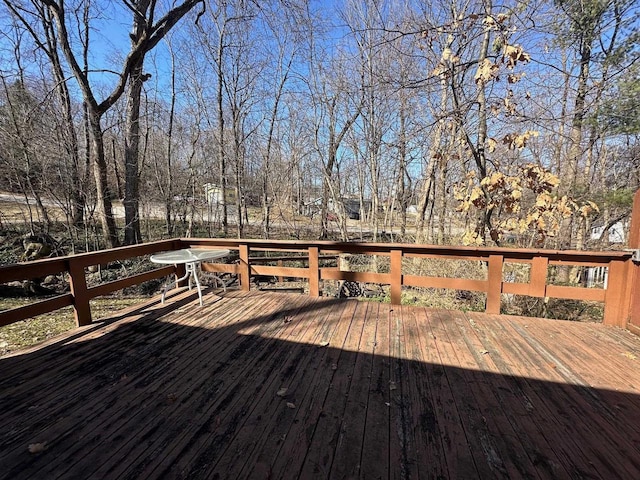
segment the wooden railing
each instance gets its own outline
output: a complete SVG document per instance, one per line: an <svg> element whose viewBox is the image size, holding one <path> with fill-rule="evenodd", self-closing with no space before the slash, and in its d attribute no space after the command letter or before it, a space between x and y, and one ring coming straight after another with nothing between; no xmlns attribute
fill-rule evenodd
<svg viewBox="0 0 640 480"><path fill-rule="evenodd" d="M0 267L0 283L28 280L58 274L68 274L70 291L69 293L38 301L28 305L0 312L0 326L2 326L72 305L76 322L80 326L91 323L90 300L127 287L140 284L145 281L169 275L177 271L175 267L170 266L131 276L92 287L87 286L85 269L89 267L146 255L161 251L181 248L182 242L176 239L94 252L9 265Z"/></svg>
<svg viewBox="0 0 640 480"><path fill-rule="evenodd" d="M87 286L85 269L92 265L99 265L163 251L192 247L223 248L238 251L239 262L227 264L213 263L203 265L203 271L236 274L239 279L240 289L248 291L252 275L302 278L308 281L309 295L321 296L321 281L326 280L349 280L390 286L390 299L393 304L400 304L402 287L424 287L476 291L486 293L486 313L500 314L501 294L515 294L542 297L595 301L604 303L604 323L623 327L640 325L640 318L635 318L637 306L632 299L633 282L639 277L640 265L632 261L632 252L597 252L419 245L411 244L347 243L312 241L284 241L217 239L173 239L134 246L0 267L0 282L3 283L61 273L69 274L70 293L0 313L0 326L71 305L78 325L88 325L91 321L90 299L153 279L173 274L182 274L183 270L172 266L156 269L92 287ZM412 274L408 266L423 258L457 261L462 260L480 262L486 271L486 279L451 278ZM608 284L606 288L589 288L548 284L548 268L553 265L568 267L608 267ZM336 256L345 254L388 257L387 268L381 272L366 271L362 272L344 271L337 267L320 267L320 259L325 256ZM504 265L510 263L531 265L527 283L514 283L503 280ZM264 265L265 259L256 260L251 257L265 252L275 253L282 262L285 255L293 255L298 263L304 260L305 266Z"/></svg>
<svg viewBox="0 0 640 480"><path fill-rule="evenodd" d="M635 193L633 204L628 241L628 246L631 252L633 252L635 258L629 267L629 273L627 281L627 288L629 292L627 319L628 319L627 328L640 336L640 188Z"/></svg>

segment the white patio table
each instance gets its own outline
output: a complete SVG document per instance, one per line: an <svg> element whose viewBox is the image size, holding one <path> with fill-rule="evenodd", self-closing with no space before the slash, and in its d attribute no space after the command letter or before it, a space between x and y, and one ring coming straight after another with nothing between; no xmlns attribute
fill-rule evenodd
<svg viewBox="0 0 640 480"><path fill-rule="evenodd" d="M188 286L191 291L191 280L193 279L197 287L200 305L203 306L201 286L198 276L198 271L202 262L207 262L223 258L229 255L230 251L225 249L190 249L190 248L154 254L150 258L151 262L159 264L185 264L186 274L182 277L166 284L163 290L161 303L164 303L166 292L174 285L188 278ZM221 281L224 290L226 291L226 287L223 281L215 274L216 281Z"/></svg>

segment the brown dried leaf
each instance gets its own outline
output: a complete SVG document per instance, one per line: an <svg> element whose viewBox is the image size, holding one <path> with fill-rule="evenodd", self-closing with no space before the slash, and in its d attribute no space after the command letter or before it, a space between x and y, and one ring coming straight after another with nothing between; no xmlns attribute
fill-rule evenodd
<svg viewBox="0 0 640 480"><path fill-rule="evenodd" d="M481 237L479 236L477 232L471 231L467 231L463 236L462 240L464 245L482 245L483 241Z"/></svg>
<svg viewBox="0 0 640 480"><path fill-rule="evenodd" d="M517 45L505 45L504 57L508 68L512 69L516 66L517 62L522 62L526 63L530 61L531 58L529 54L525 52L521 46Z"/></svg>
<svg viewBox="0 0 640 480"><path fill-rule="evenodd" d="M484 18L482 22L484 26L485 30L495 30L497 29L497 25L495 20L492 16L488 16Z"/></svg>
<svg viewBox="0 0 640 480"><path fill-rule="evenodd" d="M516 83L521 80L521 79L523 75L522 73L520 74L508 74L507 77L507 82L511 84Z"/></svg>
<svg viewBox="0 0 640 480"><path fill-rule="evenodd" d="M493 79L497 79L499 70L499 67L489 59L485 58L481 64L479 64L477 71L474 78L476 84L481 83L486 83Z"/></svg>
<svg viewBox="0 0 640 480"><path fill-rule="evenodd" d="M41 453L42 452L48 448L47 441L39 443L29 444L28 449L29 452L33 454Z"/></svg>
<svg viewBox="0 0 640 480"><path fill-rule="evenodd" d="M513 133L508 134L503 137L503 143L507 145L509 149L517 149L521 150L526 147L528 140L531 138L539 136L539 132L531 130L525 132L521 134ZM528 177L536 176L540 173L532 169L525 169L525 173L526 173ZM507 101L505 98L505 102Z"/></svg>
<svg viewBox="0 0 640 480"><path fill-rule="evenodd" d="M446 76L448 72L448 68L443 64L439 64L431 73L431 75L435 77Z"/></svg>

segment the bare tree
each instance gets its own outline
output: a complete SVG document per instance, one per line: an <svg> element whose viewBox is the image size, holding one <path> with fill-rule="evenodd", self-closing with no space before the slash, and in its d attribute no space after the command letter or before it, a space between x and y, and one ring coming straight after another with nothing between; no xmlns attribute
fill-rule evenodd
<svg viewBox="0 0 640 480"><path fill-rule="evenodd" d="M35 201L39 218L44 225L45 233L49 230L51 222L47 209L42 200L42 189L41 185L44 173L42 169L42 164L36 160L38 147L41 143L41 121L43 110L37 99L33 97L27 89L23 78L18 78L10 86L5 75L0 74L3 90L3 100L0 104L0 145L3 152L3 162L7 162L7 173L13 176L25 198L25 202L29 210L31 230L34 230L35 221L30 206L31 202Z"/></svg>
<svg viewBox="0 0 640 480"><path fill-rule="evenodd" d="M73 43L77 35L71 30L75 28L82 31L81 19L77 18L75 9L68 11L64 0L35 0L25 3L8 0L4 0L4 4L24 15L19 17L25 25L29 25L34 17L42 21L43 5L55 24L55 33L59 47L73 76L77 82L84 99L89 129L90 148L105 243L111 248L119 243L113 213L108 183L103 132L101 121L104 113L114 105L125 91L127 84L131 85L130 95L132 102L129 120L133 132L130 136L130 155L128 172L132 172L135 165L135 177L127 178L131 183L128 187L129 197L127 201L129 214L126 220L128 225L125 242L137 241L135 231L137 212L133 212L137 205L137 158L133 158L137 152L135 144L137 135L136 103L134 97L138 95L142 79L142 67L146 53L153 49L169 30L202 0L187 0L166 11L157 18L156 3L145 0L124 4L130 9L133 20L133 31L131 35L131 48L117 76L116 84L104 100L98 101L95 88L91 83L87 69L82 67L82 60L78 55ZM85 43L85 56L88 46L88 38L81 38ZM45 41L38 42L44 45Z"/></svg>
<svg viewBox="0 0 640 480"><path fill-rule="evenodd" d="M254 87L257 77L255 70L254 58L249 56L251 49L251 26L256 13L253 6L241 1L225 0L209 11L199 24L195 36L206 63L202 67L203 74L214 78L213 102L207 102L207 81L201 88L200 97L202 98L206 121L217 133L216 143L217 183L220 193L218 197L223 234L227 235L229 226L229 184L229 168L233 169L234 175L238 236L243 232L242 214L244 177L244 167L247 136L251 134L251 128L247 130L246 124ZM208 112L208 103L215 104L215 117Z"/></svg>

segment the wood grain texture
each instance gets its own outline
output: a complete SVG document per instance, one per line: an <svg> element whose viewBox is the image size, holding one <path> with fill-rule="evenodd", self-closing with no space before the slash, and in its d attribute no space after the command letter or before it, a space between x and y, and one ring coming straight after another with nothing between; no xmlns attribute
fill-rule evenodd
<svg viewBox="0 0 640 480"><path fill-rule="evenodd" d="M640 338L624 330L606 325L450 311L300 295L228 290L220 296L210 295L202 308L193 292L179 291L163 305L155 301L37 347L0 360L0 479L247 478L309 479L321 478L640 478L640 426L636 420L640 405ZM29 453L29 445L41 444L40 452Z"/></svg>

